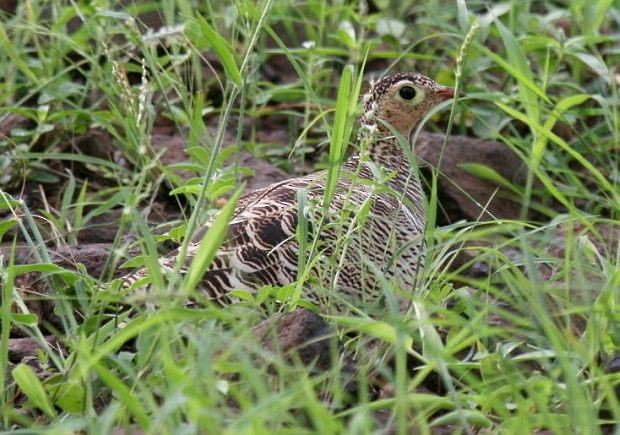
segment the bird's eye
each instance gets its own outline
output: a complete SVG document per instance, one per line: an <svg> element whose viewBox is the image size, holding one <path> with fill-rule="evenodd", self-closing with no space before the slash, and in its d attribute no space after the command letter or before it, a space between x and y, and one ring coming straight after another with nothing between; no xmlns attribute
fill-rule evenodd
<svg viewBox="0 0 620 435"><path fill-rule="evenodd" d="M402 99L409 101L414 99L416 95L416 89L411 86L404 86L399 90L399 94Z"/></svg>

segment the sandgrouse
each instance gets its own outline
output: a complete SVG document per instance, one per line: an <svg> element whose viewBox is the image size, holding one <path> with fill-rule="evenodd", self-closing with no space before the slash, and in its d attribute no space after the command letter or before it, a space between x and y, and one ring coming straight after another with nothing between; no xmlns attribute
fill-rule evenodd
<svg viewBox="0 0 620 435"><path fill-rule="evenodd" d="M335 305L373 303L383 294L382 283L387 279L406 291L413 290L417 274L424 262L425 201L414 161L410 162L401 144L408 140L415 125L436 104L454 97L454 89L440 85L427 77L413 73L402 73L387 76L372 83L362 100L363 109L355 152L342 165L335 190L328 206L323 205L327 176L325 171L280 182L245 194L238 202L233 216L228 226L228 236L204 275L200 287L210 299L224 306L236 300L229 292L236 289L255 291L265 285L284 286L299 279L298 262L300 254L299 233L308 234L305 246L312 250L305 263L310 272L305 275L303 298L325 308ZM124 288L137 287L143 292L148 291L148 284L139 284L149 271L143 267L131 273L122 280ZM195 235L188 248L181 274L186 272L209 225L208 221ZM160 259L163 270L173 270L178 260L176 251ZM304 233L296 230L301 217L308 230ZM300 189L303 193L305 206L300 215L299 205Z"/></svg>

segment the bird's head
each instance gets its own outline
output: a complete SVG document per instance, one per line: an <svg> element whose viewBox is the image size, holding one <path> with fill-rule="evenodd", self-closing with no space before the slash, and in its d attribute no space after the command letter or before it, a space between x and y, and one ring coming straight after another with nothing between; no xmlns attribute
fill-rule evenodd
<svg viewBox="0 0 620 435"><path fill-rule="evenodd" d="M380 135L391 135L390 131L386 124L390 125L406 138L410 136L411 132L416 125L432 107L455 96L454 88L443 86L422 75L413 73L402 73L387 76L377 81L371 83L370 88L362 99L363 105L362 126L371 129L377 129Z"/></svg>

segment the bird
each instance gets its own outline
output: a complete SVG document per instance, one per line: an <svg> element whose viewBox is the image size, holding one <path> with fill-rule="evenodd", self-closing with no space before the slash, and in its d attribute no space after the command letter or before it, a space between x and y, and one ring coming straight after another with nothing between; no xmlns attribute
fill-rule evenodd
<svg viewBox="0 0 620 435"><path fill-rule="evenodd" d="M412 291L425 260L424 236L426 225L425 199L417 169L402 146L403 140L408 144L412 131L423 117L437 104L455 97L455 89L440 84L421 74L407 72L388 75L373 81L361 100L361 112L355 150L342 164L333 194L325 204L327 172L321 171L275 183L247 193L238 200L228 226L228 234L200 281L199 287L209 300L223 307L237 301L234 290L257 291L266 286L285 286L295 283L302 277L308 281L303 285L302 298L323 310L336 305L338 311L349 305L357 307L375 303L383 296L385 279L405 291ZM186 273L209 226L210 220L198 230L189 244L182 264L178 266L178 249L159 259L160 266L165 271L177 270L181 274ZM150 273L144 266L122 277L122 288L149 294L150 284L141 284ZM306 273L299 268L300 247L311 251L305 262ZM305 231L298 231L298 225L306 225ZM300 239L300 234L306 234L305 244Z"/></svg>

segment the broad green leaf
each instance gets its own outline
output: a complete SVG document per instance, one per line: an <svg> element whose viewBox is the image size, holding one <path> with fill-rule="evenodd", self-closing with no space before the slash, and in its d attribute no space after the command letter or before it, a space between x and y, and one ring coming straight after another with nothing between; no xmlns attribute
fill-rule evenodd
<svg viewBox="0 0 620 435"><path fill-rule="evenodd" d="M225 239L228 233L228 224L234 212L236 203L241 194L242 189L238 189L232 196L227 203L217 215L200 242L196 253L193 259L183 283L183 288L192 290L195 289L216 254L218 249Z"/></svg>
<svg viewBox="0 0 620 435"><path fill-rule="evenodd" d="M19 324L33 327L38 324L38 316L34 314L30 313L12 313L10 317L12 322Z"/></svg>
<svg viewBox="0 0 620 435"><path fill-rule="evenodd" d="M258 290L255 296L256 302L256 303L261 304L266 301L268 297L272 294L274 290L272 286L264 286Z"/></svg>
<svg viewBox="0 0 620 435"><path fill-rule="evenodd" d="M349 20L344 20L340 22L338 29L338 35L340 39L346 46L351 48L355 48L356 44L356 34L355 29Z"/></svg>
<svg viewBox="0 0 620 435"><path fill-rule="evenodd" d="M84 413L84 405L85 393L84 388L81 382L75 379L65 379L63 375L57 375L56 377L46 380L44 386L48 393L53 399L56 406L60 407L63 411L77 415Z"/></svg>
<svg viewBox="0 0 620 435"><path fill-rule="evenodd" d="M33 404L51 418L55 417L56 413L49 398L46 393L42 384L32 369L28 365L21 363L13 369L11 375L21 390Z"/></svg>
<svg viewBox="0 0 620 435"><path fill-rule="evenodd" d="M587 100L591 98L591 96L587 94L574 94L576 95L571 95L563 99L558 103L556 105L555 109L551 114L555 122L561 114L574 106L579 105L583 103Z"/></svg>
<svg viewBox="0 0 620 435"><path fill-rule="evenodd" d="M174 195L193 194L198 194L202 192L203 188L203 186L199 185L185 185L178 188L174 189L169 192L169 195L174 196Z"/></svg>
<svg viewBox="0 0 620 435"><path fill-rule="evenodd" d="M483 164L475 163L469 163L462 163L458 164L458 167L471 174L481 179L491 181L498 185L506 188L516 193L520 193L519 189L512 183L505 178L494 169L487 166Z"/></svg>
<svg viewBox="0 0 620 435"><path fill-rule="evenodd" d="M430 321L428 313L425 306L418 302L413 302L414 313L417 320L417 324L422 341L424 357L429 361L435 363L438 367L442 367L445 362L444 358L445 350L442 340L438 333L434 324Z"/></svg>
<svg viewBox="0 0 620 435"><path fill-rule="evenodd" d="M242 86L242 78L237 64L235 52L226 40L216 32L206 20L202 16L198 16L196 20L189 21L186 25L185 32L186 36L200 48L210 46L221 61L228 77L238 86Z"/></svg>
<svg viewBox="0 0 620 435"><path fill-rule="evenodd" d="M399 343L398 337L399 333L394 326L388 324L377 320L354 317L340 316L324 316L329 319L329 320L353 330L371 335L384 341L391 344L395 344ZM404 341L403 345L405 349L409 350L413 343L413 339L408 335L404 334Z"/></svg>
<svg viewBox="0 0 620 435"><path fill-rule="evenodd" d="M118 267L121 268L136 268L144 266L145 262L145 256L141 255L136 255L136 256L123 263Z"/></svg>
<svg viewBox="0 0 620 435"><path fill-rule="evenodd" d="M233 290L228 293L231 297L236 298L243 301L250 302L255 302L255 298L253 293L247 290L237 289L239 290Z"/></svg>
<svg viewBox="0 0 620 435"><path fill-rule="evenodd" d="M610 83L613 78L611 73L609 69L602 60L590 54L583 52L579 52L571 54L577 58L587 67L591 69L608 83Z"/></svg>
<svg viewBox="0 0 620 435"><path fill-rule="evenodd" d="M13 266L14 270L14 273L16 276L27 273L36 272L46 273L59 272L64 269L54 264L46 263L36 263L38 264L15 265Z"/></svg>
<svg viewBox="0 0 620 435"><path fill-rule="evenodd" d="M10 195L7 193L0 191L0 210L6 209L13 210L19 205L19 201L15 199Z"/></svg>
<svg viewBox="0 0 620 435"><path fill-rule="evenodd" d="M0 240L3 235L17 224L18 220L14 218L11 218L4 221L0 222Z"/></svg>

